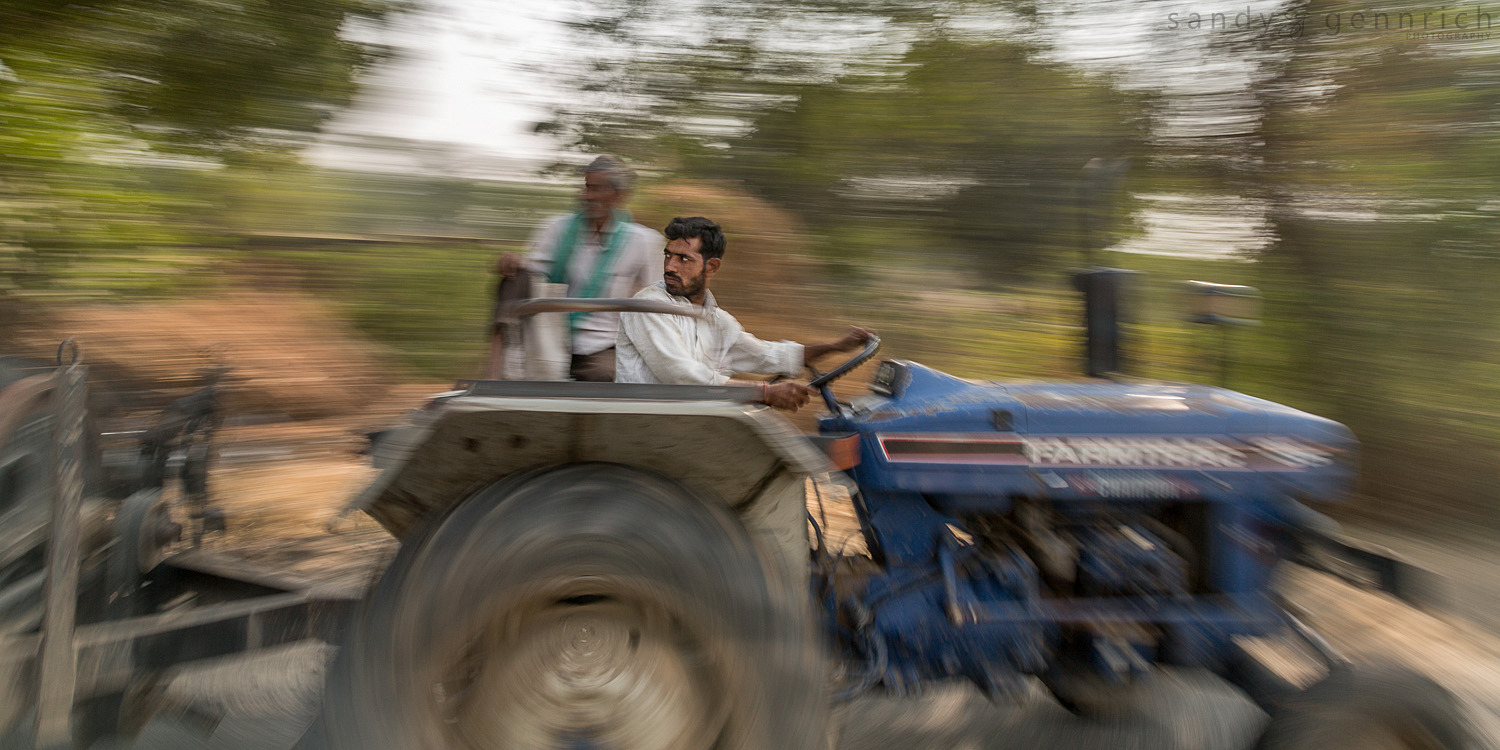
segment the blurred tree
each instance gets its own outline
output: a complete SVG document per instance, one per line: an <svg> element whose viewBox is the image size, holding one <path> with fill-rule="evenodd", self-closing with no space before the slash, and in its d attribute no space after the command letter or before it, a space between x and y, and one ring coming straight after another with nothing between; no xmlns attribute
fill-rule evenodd
<svg viewBox="0 0 1500 750"><path fill-rule="evenodd" d="M941 38L917 43L894 65L901 75L859 75L801 88L794 102L757 117L748 136L729 142L730 171L772 199L802 212L810 219L904 218L917 221L937 251L962 258L992 278L1009 277L1069 261L1077 263L1085 241L1080 188L1084 165L1095 156L1137 155L1147 151L1147 98L1121 92L1105 78L1087 76L1065 66L1038 61L1035 49L1015 42L976 43ZM1119 221L1118 206L1103 207Z"/></svg>
<svg viewBox="0 0 1500 750"><path fill-rule="evenodd" d="M596 13L573 24L595 52L571 80L577 96L542 126L581 150L616 150L677 174L714 179L735 178L778 205L800 213L827 236L843 235L837 252L857 253L848 230L871 221L905 224L903 235L922 234L932 245L922 249L936 261L969 264L991 279L1008 278L1049 265L1082 247L1079 189L1083 167L1092 157L1137 155L1147 150L1148 96L1123 92L1108 79L1049 61L1014 33L997 42L989 25L974 33L962 19L1026 28L1036 9L1021 2L931 3L842 2L834 4L733 2L693 15L663 12L664 3L601 0ZM1104 227L1118 229L1123 212L1110 205Z"/></svg>
<svg viewBox="0 0 1500 750"><path fill-rule="evenodd" d="M1494 117L1500 106L1500 45L1493 30L1500 15L1406 3L1371 8L1343 0L1300 0L1289 5L1279 27L1225 37L1217 51L1251 61L1258 72L1251 89L1256 115L1222 163L1233 187L1267 205L1275 240L1261 261L1268 285L1280 289L1271 312L1284 335L1296 341L1293 359L1279 376L1302 387L1308 406L1348 423L1362 437L1367 455L1364 490L1403 507L1417 497L1476 512L1479 505L1500 506L1500 377L1500 299L1492 292L1500 280L1500 207L1493 198L1500 190L1500 130Z"/></svg>
<svg viewBox="0 0 1500 750"><path fill-rule="evenodd" d="M194 147L219 156L237 149L262 150L281 139L313 131L353 97L357 75L386 52L378 45L352 41L342 33L350 23L377 22L408 7L405 0L208 1L202 0L16 0L0 6L0 56L9 71L7 88L29 88L54 104L91 117L100 131L128 128L131 136L183 148Z"/></svg>
<svg viewBox="0 0 1500 750"><path fill-rule="evenodd" d="M405 8L404 0L214 0L10 0L0 5L0 190L0 287L53 284L72 257L102 251L181 242L188 230L169 219L206 199L203 194L158 194L142 168L165 165L202 172L201 186L226 165L253 164L298 146L353 95L358 74L383 54L379 46L351 41L344 33L350 23L376 22Z"/></svg>

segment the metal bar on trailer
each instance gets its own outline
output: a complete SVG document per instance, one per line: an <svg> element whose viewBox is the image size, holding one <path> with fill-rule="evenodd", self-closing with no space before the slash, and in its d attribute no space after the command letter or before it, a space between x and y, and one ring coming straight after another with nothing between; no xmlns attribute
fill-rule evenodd
<svg viewBox="0 0 1500 750"><path fill-rule="evenodd" d="M357 599L360 594L356 591L324 586L298 577L248 568L244 562L201 550L189 550L175 554L161 563L154 575L165 586L177 585L194 590L239 594L235 598L276 593L299 592L332 599Z"/></svg>
<svg viewBox="0 0 1500 750"><path fill-rule="evenodd" d="M256 597L241 601L82 626L74 631L76 698L85 698L126 688L140 675L196 661L234 655L311 639L333 641L343 619L358 600L309 592L290 592ZM40 635L30 635L7 640L0 663L19 662L25 670L34 666Z"/></svg>
<svg viewBox="0 0 1500 750"><path fill-rule="evenodd" d="M624 312L663 314L704 318L703 308L655 300L627 298L532 298L510 305L503 312L517 318L551 312Z"/></svg>
<svg viewBox="0 0 1500 750"><path fill-rule="evenodd" d="M80 534L83 485L83 449L86 393L85 368L77 363L58 367L56 385L53 458L53 476L56 495L52 510L49 539L46 550L46 578L43 591L44 610L42 616L38 663L38 687L35 735L37 748L67 748L72 746L72 711L77 689L77 655L74 642L80 560Z"/></svg>
<svg viewBox="0 0 1500 750"><path fill-rule="evenodd" d="M459 380L456 387L465 397L552 398L581 399L614 399L648 401L728 401L746 403L757 403L762 394L759 387L731 385L713 386L535 381Z"/></svg>

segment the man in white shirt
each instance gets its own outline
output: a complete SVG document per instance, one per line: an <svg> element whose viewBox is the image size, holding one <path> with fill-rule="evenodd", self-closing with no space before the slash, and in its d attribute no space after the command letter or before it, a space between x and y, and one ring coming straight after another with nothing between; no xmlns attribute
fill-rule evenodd
<svg viewBox="0 0 1500 750"><path fill-rule="evenodd" d="M523 269L543 276L553 283L567 283L569 297L604 298L628 298L658 278L656 268L658 250L664 241L659 233L631 221L631 215L622 208L633 186L634 176L618 159L601 155L586 167L580 205L577 213L552 218L534 235L525 258L510 253L499 258L495 271L509 278ZM619 326L617 313L570 313L572 363L569 373L574 380L608 382L614 380L616 334Z"/></svg>
<svg viewBox="0 0 1500 750"><path fill-rule="evenodd" d="M745 331L734 317L717 306L707 284L721 266L726 243L721 227L704 217L678 218L667 225L662 280L640 291L635 297L701 307L701 315L689 316L643 313L622 313L616 345L617 357L616 382L717 385L730 381L730 373L766 373L794 377L802 373L805 363L827 353L857 350L874 335L866 329L852 328L849 334L835 342L805 345L790 341L764 342ZM812 391L804 384L792 382L762 384L762 402L792 411L806 403Z"/></svg>

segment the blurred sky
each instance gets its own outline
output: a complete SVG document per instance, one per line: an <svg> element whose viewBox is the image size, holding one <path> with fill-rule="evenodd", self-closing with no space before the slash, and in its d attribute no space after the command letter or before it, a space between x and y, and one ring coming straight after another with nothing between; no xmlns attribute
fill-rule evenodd
<svg viewBox="0 0 1500 750"><path fill-rule="evenodd" d="M528 66L544 66L549 55L565 54L564 30L559 22L574 10L574 4L552 0L424 0L423 11L396 20L386 29L351 29L349 34L382 42L395 48L398 58L372 72L357 105L337 117L322 145L312 151L314 160L324 165L390 169L431 168L463 172L475 177L532 177L535 169L556 156L556 143L531 132L532 125L548 116L547 103L562 95L543 77L527 70ZM350 150L350 135L410 139L454 145L450 155L382 154Z"/></svg>

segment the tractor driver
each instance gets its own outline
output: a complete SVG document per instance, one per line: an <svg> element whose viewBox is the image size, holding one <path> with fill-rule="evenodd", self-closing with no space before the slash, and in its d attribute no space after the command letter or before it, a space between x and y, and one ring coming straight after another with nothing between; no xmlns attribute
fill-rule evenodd
<svg viewBox="0 0 1500 750"><path fill-rule="evenodd" d="M641 290L634 297L700 307L704 314L695 317L644 313L621 313L616 346L617 357L616 382L715 385L727 383L732 372L778 374L793 378L802 372L805 363L830 352L856 351L873 337L872 331L857 327L835 342L803 345L792 341L766 342L745 331L734 317L717 306L708 284L721 265L727 242L720 226L704 217L674 218L665 229L663 280ZM761 402L777 408L794 411L807 402L813 390L804 384L789 381L762 385Z"/></svg>

